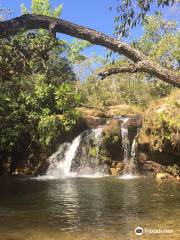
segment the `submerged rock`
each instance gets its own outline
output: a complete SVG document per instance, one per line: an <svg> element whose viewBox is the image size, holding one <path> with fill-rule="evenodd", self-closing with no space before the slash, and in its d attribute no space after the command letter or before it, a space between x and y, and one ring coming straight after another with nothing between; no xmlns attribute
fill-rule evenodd
<svg viewBox="0 0 180 240"><path fill-rule="evenodd" d="M156 176L157 179L174 179L173 175L172 175L168 173L157 173Z"/></svg>

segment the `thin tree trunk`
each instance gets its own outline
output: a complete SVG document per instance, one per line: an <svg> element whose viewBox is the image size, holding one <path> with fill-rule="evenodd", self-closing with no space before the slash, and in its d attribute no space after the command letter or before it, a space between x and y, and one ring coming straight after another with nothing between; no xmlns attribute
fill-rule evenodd
<svg viewBox="0 0 180 240"><path fill-rule="evenodd" d="M27 14L16 18L2 22L0 22L0 38L5 38L16 34L22 31L27 30L39 29L40 28L48 30L55 32L66 34L71 36L86 40L94 44L98 45L103 46L115 52L122 54L134 62L134 67L139 71L148 73L176 87L180 87L180 76L179 74L160 66L156 63L147 58L144 54L132 47L125 43L113 38L106 35L102 33L89 28L87 28L61 19L57 19L52 17L40 15Z"/></svg>

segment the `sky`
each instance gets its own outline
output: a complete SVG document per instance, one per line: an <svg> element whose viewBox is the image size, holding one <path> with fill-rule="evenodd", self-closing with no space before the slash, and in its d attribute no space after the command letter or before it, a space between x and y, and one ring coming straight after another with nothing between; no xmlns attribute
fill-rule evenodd
<svg viewBox="0 0 180 240"><path fill-rule="evenodd" d="M111 12L109 11L108 7L111 3L111 0L51 0L51 4L53 8L57 6L61 3L63 3L63 9L61 17L66 20L82 25L88 27L96 29L109 35L112 35L113 31L113 16ZM20 15L21 11L20 6L22 2L29 8L30 8L31 0L0 0L0 7L10 8L13 11L10 17L15 17ZM91 51L104 55L106 51L105 50L104 48L100 47L97 46L87 50L87 54L90 54ZM66 40L70 40L72 38L67 36L63 36Z"/></svg>
<svg viewBox="0 0 180 240"><path fill-rule="evenodd" d="M63 3L63 9L61 17L66 20L88 27L92 28L105 33L109 35L113 35L113 26L114 12L109 11L109 7L116 4L118 0L50 0L51 4L53 8L57 6L61 3ZM9 18L15 17L21 15L21 11L20 6L23 2L30 10L31 0L0 0L0 8L9 8L12 12ZM106 55L106 51L103 47L95 46L91 48L86 50L86 54L89 55L92 51L99 55ZM169 8L163 8L163 12L166 18L173 19L177 20L178 16L173 9L169 10ZM132 31L131 38L136 39L143 33L142 29L143 28L139 27ZM71 37L65 36L61 37L66 40L71 40ZM156 9L151 9L154 10Z"/></svg>

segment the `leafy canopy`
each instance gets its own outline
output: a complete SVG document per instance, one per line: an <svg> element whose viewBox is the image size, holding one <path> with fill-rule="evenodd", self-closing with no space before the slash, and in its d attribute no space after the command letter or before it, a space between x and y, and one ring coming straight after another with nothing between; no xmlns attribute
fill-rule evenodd
<svg viewBox="0 0 180 240"><path fill-rule="evenodd" d="M75 108L81 103L81 95L76 91L75 86L76 77L73 71L72 65L67 56L67 44L60 40L54 39L54 37L45 30L23 32L16 36L6 39L0 40L0 161L4 161L10 158L11 172L15 169L18 163L24 164L25 163L34 166L38 166L40 155L48 153L55 145L57 138L63 138L74 126L78 120L79 115ZM49 1L32 1L32 12L39 12L41 7L41 14L50 14L59 16L60 12L60 6L53 12L50 7ZM40 4L44 4L42 9ZM78 49L76 53L78 56Z"/></svg>
<svg viewBox="0 0 180 240"><path fill-rule="evenodd" d="M117 13L117 15L114 19L115 27L115 34L118 36L123 37L127 37L129 34L131 29L135 27L136 27L137 24L143 24L148 13L151 9L154 4L155 8L156 9L167 6L172 6L177 1L173 0L123 0L121 1L117 0L116 8L115 9ZM112 7L110 7L110 10L112 10Z"/></svg>

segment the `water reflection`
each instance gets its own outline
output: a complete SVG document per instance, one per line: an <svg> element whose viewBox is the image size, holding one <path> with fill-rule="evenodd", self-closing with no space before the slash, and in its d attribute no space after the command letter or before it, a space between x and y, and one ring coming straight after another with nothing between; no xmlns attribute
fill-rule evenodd
<svg viewBox="0 0 180 240"><path fill-rule="evenodd" d="M84 226L91 225L96 225L97 228L102 229L102 221L104 209L105 209L104 204L105 198L104 200L102 190L101 184L99 184L97 180L89 182L86 182L86 180L78 178L78 179L73 178L71 179L61 180L61 182L55 182L56 187L50 186L47 191L48 197L50 201L50 218L58 220L62 218L65 226L69 229L77 229Z"/></svg>
<svg viewBox="0 0 180 240"><path fill-rule="evenodd" d="M0 190L1 194L0 201L0 231L2 235L8 232L11 236L8 238L17 239L28 239L28 233L32 236L35 232L49 236L49 234L55 234L54 239L62 239L58 237L63 235L63 232L74 234L75 233L88 234L96 239L101 236L109 236L109 239L115 239L116 236L131 236L130 239L134 239L134 228L139 225L145 227L166 227L174 229L178 232L180 219L179 205L180 195L180 185L175 183L161 183L151 180L148 183L147 179L138 179L124 180L108 177L95 179L77 178L62 179L46 181L28 180L6 180L0 181ZM14 238L15 234L19 237Z"/></svg>
<svg viewBox="0 0 180 240"><path fill-rule="evenodd" d="M47 197L50 201L49 212L50 213L49 217L51 220L51 224L54 224L54 222L59 221L62 223L61 228L62 230L69 229L75 229L79 224L79 214L78 216L79 210L79 198L77 190L77 186L74 183L72 179L65 179L67 180L62 180L54 182L54 187L50 184L47 190Z"/></svg>

